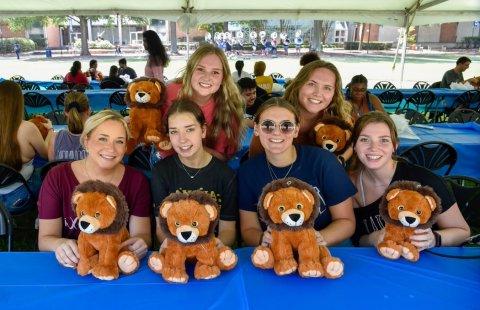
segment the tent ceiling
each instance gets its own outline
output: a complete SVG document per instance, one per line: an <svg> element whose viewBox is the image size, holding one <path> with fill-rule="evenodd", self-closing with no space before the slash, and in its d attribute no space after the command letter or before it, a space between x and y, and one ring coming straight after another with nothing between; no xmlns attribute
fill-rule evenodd
<svg viewBox="0 0 480 310"><path fill-rule="evenodd" d="M406 8L414 7L418 0L346 0L336 1L314 0L233 0L191 0L189 5L194 7L193 11L200 23L206 23L237 20L268 19L295 19L344 20L360 22L368 22L387 25L400 26L404 24ZM182 13L181 7L187 3L183 0L143 0L139 2L133 2L121 0L23 0L21 1L0 1L0 16L4 17L13 16L21 16L88 15L103 15L118 14L134 16L147 16L161 19L176 20ZM416 12L412 25L416 25L460 21L472 21L480 18L480 0L420 0L420 10Z"/></svg>

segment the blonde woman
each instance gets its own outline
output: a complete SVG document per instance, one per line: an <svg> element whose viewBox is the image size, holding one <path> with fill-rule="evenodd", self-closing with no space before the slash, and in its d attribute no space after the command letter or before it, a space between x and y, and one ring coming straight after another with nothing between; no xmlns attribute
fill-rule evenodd
<svg viewBox="0 0 480 310"><path fill-rule="evenodd" d="M114 184L122 191L125 196L129 209L129 215L128 229L131 237L121 245L136 254L138 258L144 257L151 242L150 213L152 205L148 181L143 174L132 168L122 164L122 160L126 150L126 142L130 135L127 124L119 113L111 110L104 110L87 119L80 139L88 154L84 159L58 165L50 170L42 185L38 199L39 222L38 244L41 251L54 251L57 259L60 264L67 267L75 267L79 258L77 239L79 232L77 218L71 207L71 197L75 187L79 184L88 180L98 180Z"/></svg>

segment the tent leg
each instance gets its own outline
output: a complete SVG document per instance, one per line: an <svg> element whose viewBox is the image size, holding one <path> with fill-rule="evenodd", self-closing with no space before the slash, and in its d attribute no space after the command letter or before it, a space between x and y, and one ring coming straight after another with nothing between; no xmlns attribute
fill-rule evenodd
<svg viewBox="0 0 480 310"><path fill-rule="evenodd" d="M405 59L406 55L407 39L407 27L404 27L403 32L403 42L401 58L401 69L400 84L400 88L403 88L404 76Z"/></svg>

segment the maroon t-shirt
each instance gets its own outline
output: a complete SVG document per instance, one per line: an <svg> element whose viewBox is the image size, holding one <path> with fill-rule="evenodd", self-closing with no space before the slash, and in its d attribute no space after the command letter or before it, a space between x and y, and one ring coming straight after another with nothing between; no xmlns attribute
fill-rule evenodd
<svg viewBox="0 0 480 310"><path fill-rule="evenodd" d="M77 239L79 233L78 224L78 220L72 208L71 199L74 189L79 183L75 176L71 167L71 162L61 164L51 169L44 180L39 194L38 205L39 219L56 219L61 217L63 219L62 232L62 237L72 239ZM130 215L134 215L140 217L149 217L152 209L152 203L149 183L144 175L140 172L128 166L125 166L125 171L122 179L118 187L125 196L128 206Z"/></svg>

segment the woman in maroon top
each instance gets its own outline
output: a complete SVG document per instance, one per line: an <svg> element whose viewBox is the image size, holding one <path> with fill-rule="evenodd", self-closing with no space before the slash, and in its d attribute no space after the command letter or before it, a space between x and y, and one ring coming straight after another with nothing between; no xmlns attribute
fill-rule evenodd
<svg viewBox="0 0 480 310"><path fill-rule="evenodd" d="M152 205L148 181L142 174L134 169L123 165L122 160L126 150L126 142L129 136L127 125L119 113L109 110L104 110L87 119L81 138L81 142L89 154L85 159L63 164L52 169L48 174L42 185L38 201L39 219L39 231L38 242L40 251L54 251L59 264L69 267L75 267L78 262L79 254L76 240L79 234L78 225L78 219L72 209L71 202L71 197L75 187L80 183L90 180L99 180L116 185L125 195L130 214L128 226L130 238L121 245L136 254L138 258L144 257L151 242L150 213Z"/></svg>
<svg viewBox="0 0 480 310"><path fill-rule="evenodd" d="M74 61L72 67L70 68L70 72L67 73L64 79L64 83L71 84L80 84L85 85L89 84L89 83L85 75L81 70L81 65L80 61Z"/></svg>

